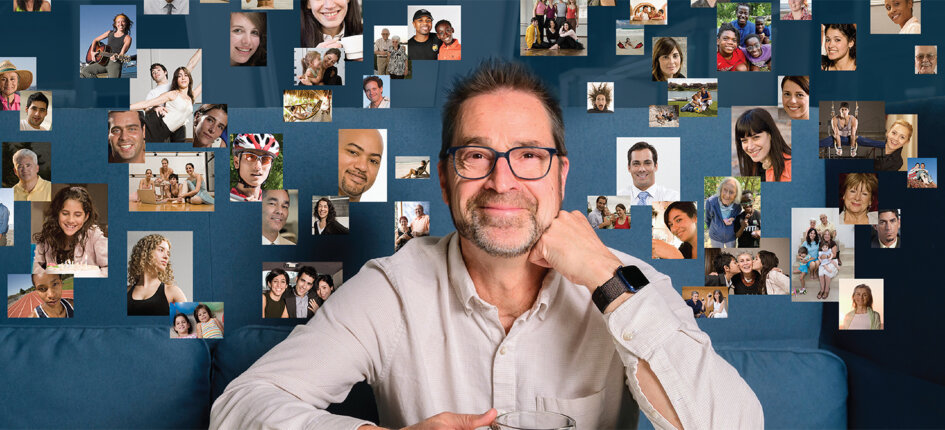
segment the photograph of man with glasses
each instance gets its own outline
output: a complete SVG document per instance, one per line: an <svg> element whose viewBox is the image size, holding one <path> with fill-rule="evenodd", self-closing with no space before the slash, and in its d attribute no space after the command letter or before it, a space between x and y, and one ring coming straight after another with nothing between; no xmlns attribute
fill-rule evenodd
<svg viewBox="0 0 945 430"><path fill-rule="evenodd" d="M237 174L237 183L231 188L230 195L231 201L261 201L263 185L270 176L272 167L280 155L280 145L276 135L254 133L252 134L238 134L232 139L233 143L232 148L233 158L232 171ZM272 189L282 189L281 179L278 184L274 184ZM281 159L280 161L278 170L281 170Z"/></svg>

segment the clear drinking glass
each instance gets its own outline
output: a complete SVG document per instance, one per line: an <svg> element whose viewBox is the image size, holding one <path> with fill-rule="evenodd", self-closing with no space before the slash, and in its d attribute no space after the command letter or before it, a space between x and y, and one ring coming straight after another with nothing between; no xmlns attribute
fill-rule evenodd
<svg viewBox="0 0 945 430"><path fill-rule="evenodd" d="M576 426L575 420L569 416L553 412L533 411L515 411L499 415L491 426L491 430L575 430Z"/></svg>

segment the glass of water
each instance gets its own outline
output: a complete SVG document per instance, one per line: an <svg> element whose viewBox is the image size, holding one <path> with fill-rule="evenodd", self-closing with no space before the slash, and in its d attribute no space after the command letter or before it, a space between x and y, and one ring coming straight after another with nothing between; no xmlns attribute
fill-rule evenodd
<svg viewBox="0 0 945 430"><path fill-rule="evenodd" d="M515 411L499 415L491 426L491 430L575 430L576 426L575 420L569 416L553 412L533 411Z"/></svg>

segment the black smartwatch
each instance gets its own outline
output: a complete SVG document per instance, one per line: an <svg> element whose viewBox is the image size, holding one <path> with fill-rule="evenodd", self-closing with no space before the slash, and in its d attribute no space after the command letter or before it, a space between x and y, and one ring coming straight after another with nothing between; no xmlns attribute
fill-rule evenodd
<svg viewBox="0 0 945 430"><path fill-rule="evenodd" d="M596 289L592 295L592 300L602 313L615 300L625 292L636 293L650 282L637 266L621 266L615 272L614 276Z"/></svg>

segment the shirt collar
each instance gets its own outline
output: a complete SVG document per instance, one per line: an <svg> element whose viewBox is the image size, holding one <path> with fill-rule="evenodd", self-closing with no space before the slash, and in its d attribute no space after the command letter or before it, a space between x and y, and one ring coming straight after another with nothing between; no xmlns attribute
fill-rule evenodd
<svg viewBox="0 0 945 430"><path fill-rule="evenodd" d="M339 39L345 36L345 32L344 23L342 23L342 27L340 32L337 35L333 36L326 34L323 33L323 41L325 41L335 39Z"/></svg>
<svg viewBox="0 0 945 430"><path fill-rule="evenodd" d="M455 232L448 237L447 266L448 278L451 287L464 307L464 311L468 317L476 308L483 309L495 308L479 296L463 260L460 245L460 236ZM526 314L526 319L530 315L536 315L541 321L545 319L548 308L556 296L563 278L557 271L549 270L544 279L536 301Z"/></svg>

